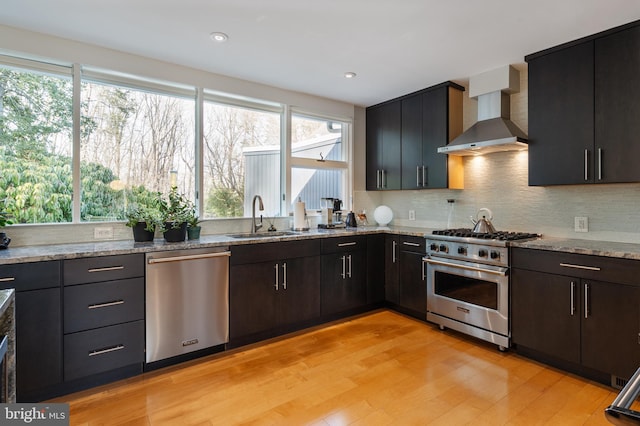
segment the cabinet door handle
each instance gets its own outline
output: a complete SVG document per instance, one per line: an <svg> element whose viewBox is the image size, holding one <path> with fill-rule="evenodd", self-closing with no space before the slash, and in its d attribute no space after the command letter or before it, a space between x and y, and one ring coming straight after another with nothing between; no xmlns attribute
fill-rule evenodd
<svg viewBox="0 0 640 426"><path fill-rule="evenodd" d="M113 266L109 267L93 268L88 269L88 273L103 272L119 270L123 270L124 268L124 266Z"/></svg>
<svg viewBox="0 0 640 426"><path fill-rule="evenodd" d="M283 270L283 280L282 285L284 290L288 289L287 288L287 266L286 262L283 262L282 266Z"/></svg>
<svg viewBox="0 0 640 426"><path fill-rule="evenodd" d="M279 287L279 265L277 264L274 265L275 273L275 290L278 291Z"/></svg>
<svg viewBox="0 0 640 426"><path fill-rule="evenodd" d="M381 188L380 170L378 168L376 171L376 188L379 189Z"/></svg>
<svg viewBox="0 0 640 426"><path fill-rule="evenodd" d="M600 271L601 269L600 267L596 267L581 265L565 263L560 263L559 265L563 267L571 268L576 269L580 269L594 271Z"/></svg>
<svg viewBox="0 0 640 426"><path fill-rule="evenodd" d="M392 241L392 263L396 263L396 251L397 243L394 239L394 241Z"/></svg>
<svg viewBox="0 0 640 426"><path fill-rule="evenodd" d="M383 189L386 188L386 173L384 169L382 169L381 172L381 186Z"/></svg>
<svg viewBox="0 0 640 426"><path fill-rule="evenodd" d="M342 264L342 271L341 276L343 280L346 279L346 256L342 256L341 258Z"/></svg>
<svg viewBox="0 0 640 426"><path fill-rule="evenodd" d="M89 356L95 356L121 350L125 348L125 346L121 344L119 344L114 346L102 349L89 351Z"/></svg>
<svg viewBox="0 0 640 426"><path fill-rule="evenodd" d="M114 306L120 305L125 303L125 301L121 299L122 300L118 300L109 302L94 304L88 305L88 309L96 309Z"/></svg>
<svg viewBox="0 0 640 426"><path fill-rule="evenodd" d="M598 148L598 180L602 180L602 149L600 148Z"/></svg>
<svg viewBox="0 0 640 426"><path fill-rule="evenodd" d="M426 279L425 266L426 262L422 261L421 262L421 273L422 281L425 281Z"/></svg>
<svg viewBox="0 0 640 426"><path fill-rule="evenodd" d="M427 187L428 185L427 176L426 172L427 168L428 167L422 166L422 185L423 187Z"/></svg>
<svg viewBox="0 0 640 426"><path fill-rule="evenodd" d="M420 166L416 166L416 186L419 187L423 186L420 181L420 175L421 177L420 168L421 168Z"/></svg>
<svg viewBox="0 0 640 426"><path fill-rule="evenodd" d="M3 278L0 278L0 282L10 282L15 281L15 277L7 277Z"/></svg>
<svg viewBox="0 0 640 426"><path fill-rule="evenodd" d="M348 255L348 270L347 275L350 279L352 276L352 256L350 255Z"/></svg>
<svg viewBox="0 0 640 426"><path fill-rule="evenodd" d="M403 244L409 246L415 247L419 247L421 245L418 243L416 243L403 241Z"/></svg>
<svg viewBox="0 0 640 426"><path fill-rule="evenodd" d="M575 282L572 281L571 283L570 300L570 315L573 316L574 316L575 312Z"/></svg>
<svg viewBox="0 0 640 426"><path fill-rule="evenodd" d="M353 246L357 245L357 242L347 242L345 243L340 243L336 245L339 247Z"/></svg>
<svg viewBox="0 0 640 426"><path fill-rule="evenodd" d="M589 303L589 286L588 284L584 284L584 318L587 319L589 315L589 311L588 306L589 306L588 301Z"/></svg>
<svg viewBox="0 0 640 426"><path fill-rule="evenodd" d="M588 149L585 149L584 152L584 180L587 181L588 181Z"/></svg>

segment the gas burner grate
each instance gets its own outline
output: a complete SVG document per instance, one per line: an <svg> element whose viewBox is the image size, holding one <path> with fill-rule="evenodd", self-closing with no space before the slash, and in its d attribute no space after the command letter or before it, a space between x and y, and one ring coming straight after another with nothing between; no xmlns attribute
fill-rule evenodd
<svg viewBox="0 0 640 426"><path fill-rule="evenodd" d="M500 231L493 233L475 233L471 228L459 228L455 229L435 230L431 234L454 237L473 238L488 240L492 240L511 241L535 238L539 237L539 235L534 233Z"/></svg>

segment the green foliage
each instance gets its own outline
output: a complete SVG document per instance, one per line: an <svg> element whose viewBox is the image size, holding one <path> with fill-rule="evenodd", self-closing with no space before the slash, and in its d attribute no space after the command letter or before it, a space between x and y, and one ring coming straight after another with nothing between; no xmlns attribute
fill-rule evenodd
<svg viewBox="0 0 640 426"><path fill-rule="evenodd" d="M187 222L192 218L194 209L193 203L182 194L178 193L176 188L172 187L168 195L168 199L163 201L160 205L160 212L162 216L163 227L163 231L167 231L168 227L172 229L178 229L183 223Z"/></svg>
<svg viewBox="0 0 640 426"><path fill-rule="evenodd" d="M11 219L11 215L7 212L0 212L0 228L4 227L4 226L13 224L12 220Z"/></svg>
<svg viewBox="0 0 640 426"><path fill-rule="evenodd" d="M212 211L216 217L242 217L244 210L243 206L244 204L244 199L234 189L228 188L217 188L211 192L211 194L206 201L207 211Z"/></svg>
<svg viewBox="0 0 640 426"><path fill-rule="evenodd" d="M127 208L125 213L125 217L127 221L126 226L133 227L139 222L146 223L146 230L154 232L157 228L161 227L163 218L161 212L161 205L163 204L162 193L150 191L142 186L134 187L127 191Z"/></svg>

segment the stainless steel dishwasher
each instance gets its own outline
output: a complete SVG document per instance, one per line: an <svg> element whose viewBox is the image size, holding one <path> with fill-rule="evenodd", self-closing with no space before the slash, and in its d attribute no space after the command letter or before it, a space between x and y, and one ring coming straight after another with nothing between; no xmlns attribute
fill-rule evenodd
<svg viewBox="0 0 640 426"><path fill-rule="evenodd" d="M146 253L146 362L150 363L208 348L228 342L229 331L229 260L230 252L227 247L168 251L150 253Z"/></svg>

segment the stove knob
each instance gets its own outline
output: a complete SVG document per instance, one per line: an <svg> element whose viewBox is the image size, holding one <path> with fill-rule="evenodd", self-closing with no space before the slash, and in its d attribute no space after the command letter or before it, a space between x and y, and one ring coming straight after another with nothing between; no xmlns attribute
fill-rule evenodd
<svg viewBox="0 0 640 426"><path fill-rule="evenodd" d="M433 251L437 251L438 249L438 245L434 243L431 243L430 246L430 250Z"/></svg>
<svg viewBox="0 0 640 426"><path fill-rule="evenodd" d="M481 257L487 257L488 253L487 254L487 250L483 249L480 249L478 252L478 256Z"/></svg>
<svg viewBox="0 0 640 426"><path fill-rule="evenodd" d="M446 245L442 244L439 247L439 251L441 252L448 253L448 247Z"/></svg>
<svg viewBox="0 0 640 426"><path fill-rule="evenodd" d="M461 255L466 255L467 253L467 248L463 246L459 246L457 252Z"/></svg>
<svg viewBox="0 0 640 426"><path fill-rule="evenodd" d="M491 259L498 259L500 257L500 253L497 251L491 251L490 256Z"/></svg>

